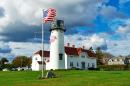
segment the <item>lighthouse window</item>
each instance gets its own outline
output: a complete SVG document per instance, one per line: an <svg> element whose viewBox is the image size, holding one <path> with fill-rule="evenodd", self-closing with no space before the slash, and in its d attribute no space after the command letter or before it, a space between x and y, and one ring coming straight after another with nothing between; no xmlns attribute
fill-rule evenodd
<svg viewBox="0 0 130 86"><path fill-rule="evenodd" d="M60 52L59 56L59 60L62 60L63 53L62 55Z"/></svg>
<svg viewBox="0 0 130 86"><path fill-rule="evenodd" d="M58 19L57 21L57 26L60 27L60 23L61 23Z"/></svg>

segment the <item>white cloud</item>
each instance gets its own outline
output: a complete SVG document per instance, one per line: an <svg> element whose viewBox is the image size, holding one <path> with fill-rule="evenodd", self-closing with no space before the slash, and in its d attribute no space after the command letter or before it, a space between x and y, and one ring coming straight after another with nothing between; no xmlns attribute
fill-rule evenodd
<svg viewBox="0 0 130 86"><path fill-rule="evenodd" d="M115 32L119 34L124 38L126 37L127 33L130 33L130 25L126 25L124 26L120 26Z"/></svg>
<svg viewBox="0 0 130 86"><path fill-rule="evenodd" d="M17 55L15 56L19 56L24 55L29 57L33 55L35 53L40 50L42 50L42 43L29 43L15 42L9 42L10 48L11 46L12 52L10 53ZM50 45L48 44L44 44L44 50L50 50Z"/></svg>
<svg viewBox="0 0 130 86"><path fill-rule="evenodd" d="M107 52L108 52L114 55L115 56L120 56L118 55L127 56L129 54L130 54L129 50L130 52L130 44L128 43L130 43L129 39L124 39L126 40L116 40L112 41L111 39L111 41L107 41L108 47Z"/></svg>
<svg viewBox="0 0 130 86"><path fill-rule="evenodd" d="M105 50L107 49L107 47L106 43L104 39L100 37L95 34L94 35L90 37L88 36L79 35L65 36L65 46L68 42L69 43L72 45L76 45L76 47L80 47L85 46L86 49L90 49L88 48L93 47L93 49L97 49L95 48L100 47ZM80 39L80 40L77 39L81 38ZM73 40L73 41L72 42L72 40Z"/></svg>

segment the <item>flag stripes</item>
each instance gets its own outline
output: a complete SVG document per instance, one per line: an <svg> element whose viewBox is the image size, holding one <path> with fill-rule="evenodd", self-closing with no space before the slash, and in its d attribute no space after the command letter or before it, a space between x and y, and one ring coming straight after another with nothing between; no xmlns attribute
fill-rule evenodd
<svg viewBox="0 0 130 86"><path fill-rule="evenodd" d="M56 14L56 10L54 9L49 8L48 10L44 12L44 23L47 23L47 21L54 21Z"/></svg>

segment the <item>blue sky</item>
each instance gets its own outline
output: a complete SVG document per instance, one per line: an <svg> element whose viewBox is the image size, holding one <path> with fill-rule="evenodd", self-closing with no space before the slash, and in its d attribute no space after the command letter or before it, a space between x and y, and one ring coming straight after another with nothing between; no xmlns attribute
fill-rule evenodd
<svg viewBox="0 0 130 86"><path fill-rule="evenodd" d="M5 57L9 59L10 61L12 60L17 56L19 56L24 55L29 57L33 55L33 54L41 49L42 49L41 40L41 34L34 34L34 32L41 32L42 30L42 9L47 10L48 8L52 8L56 10L56 19L64 19L66 30L64 38L65 47L69 42L71 46L72 45L75 45L75 47L80 47L85 46L86 49L88 49L92 46L94 50L98 47L101 47L101 50L112 54L115 56L120 56L118 55L126 56L130 54L130 21L130 0L66 0L62 1L58 0L31 0L33 1L27 0L10 0L0 0L0 54L0 58ZM45 33L44 42L45 40L45 50L49 50L50 48L49 37L50 39L50 33ZM50 26L51 28L51 23L47 22L44 26L46 32L49 32ZM56 4L59 3L60 1L60 4Z"/></svg>

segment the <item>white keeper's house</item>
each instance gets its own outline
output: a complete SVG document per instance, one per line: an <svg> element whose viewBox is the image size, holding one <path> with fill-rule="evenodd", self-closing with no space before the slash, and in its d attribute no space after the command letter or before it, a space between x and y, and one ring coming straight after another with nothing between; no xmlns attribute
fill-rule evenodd
<svg viewBox="0 0 130 86"><path fill-rule="evenodd" d="M80 68L78 69L83 69L87 70L89 67L93 67L95 68L97 67L97 63L96 61L97 57L93 53L88 50L84 49L86 47L84 46L79 48L75 48L75 45L72 45L72 48L68 42L66 47L65 45L64 47L64 33L66 30L64 26L64 21L62 20L54 20L52 23L50 31L51 32L50 43L51 43L50 46L50 51L44 51L44 70L48 70L53 69L53 70L58 69L71 69L73 67ZM41 50L37 52L32 56L32 70L33 70L37 71L42 70L42 50Z"/></svg>

